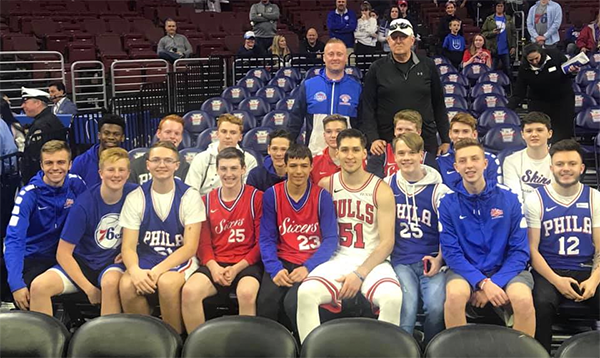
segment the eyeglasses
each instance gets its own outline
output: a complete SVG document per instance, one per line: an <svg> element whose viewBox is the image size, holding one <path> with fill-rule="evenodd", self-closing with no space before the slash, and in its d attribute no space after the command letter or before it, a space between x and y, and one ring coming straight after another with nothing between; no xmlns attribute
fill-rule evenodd
<svg viewBox="0 0 600 358"><path fill-rule="evenodd" d="M411 24L404 22L400 22L402 23L397 23L390 26L390 32L392 32L399 29L402 30L403 30L407 28L413 28Z"/></svg>
<svg viewBox="0 0 600 358"><path fill-rule="evenodd" d="M157 157L153 157L153 158L148 159L149 162L156 165L161 163L162 162L166 164L167 165L172 165L178 162L179 162L179 160L172 158L168 157L164 158Z"/></svg>

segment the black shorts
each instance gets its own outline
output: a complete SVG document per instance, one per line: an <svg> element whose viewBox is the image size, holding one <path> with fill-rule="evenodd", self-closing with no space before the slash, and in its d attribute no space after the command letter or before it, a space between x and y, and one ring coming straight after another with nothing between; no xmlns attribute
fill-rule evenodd
<svg viewBox="0 0 600 358"><path fill-rule="evenodd" d="M208 266L201 266L197 269L195 273L199 273L203 274L208 277L210 281L216 289L218 296L228 298L231 292L235 292L235 291L240 280L245 277L252 277L256 279L259 284L262 278L263 270L261 264L255 264L247 267L238 274L230 286L223 286L214 282ZM235 264L225 263L217 263L223 267L233 266Z"/></svg>
<svg viewBox="0 0 600 358"><path fill-rule="evenodd" d="M43 273L47 270L57 264L55 259L26 258L25 258L23 268L23 279L28 288L30 288L32 282L35 278Z"/></svg>

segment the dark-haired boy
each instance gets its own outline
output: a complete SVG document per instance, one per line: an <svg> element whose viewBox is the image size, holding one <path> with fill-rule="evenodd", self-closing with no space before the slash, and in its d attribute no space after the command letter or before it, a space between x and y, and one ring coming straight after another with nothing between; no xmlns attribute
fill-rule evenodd
<svg viewBox="0 0 600 358"><path fill-rule="evenodd" d="M348 128L348 122L346 117L338 114L334 114L328 116L323 119L323 126L324 130L323 134L325 142L327 146L320 155L316 155L313 159L313 168L310 177L315 184L318 184L321 179L340 171L339 161L337 157L337 137L340 132Z"/></svg>
<svg viewBox="0 0 600 358"><path fill-rule="evenodd" d="M267 149L268 155L264 161L263 166L257 166L251 169L247 177L246 184L254 187L264 192L269 188L287 178L285 160L284 161L285 153L293 142L291 135L287 130L280 129L269 133L267 140Z"/></svg>

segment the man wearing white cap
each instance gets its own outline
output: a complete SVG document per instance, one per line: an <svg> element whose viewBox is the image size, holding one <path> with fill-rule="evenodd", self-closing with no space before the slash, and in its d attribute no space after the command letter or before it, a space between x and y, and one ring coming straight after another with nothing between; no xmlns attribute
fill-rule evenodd
<svg viewBox="0 0 600 358"><path fill-rule="evenodd" d="M394 132L393 117L399 110L410 109L418 111L423 119L422 135L425 145L425 151L432 153L444 153L448 151L450 140L448 136L449 126L439 74L433 61L425 56L419 56L411 50L415 42L415 36L411 23L405 19L395 19L390 25L387 40L390 47L390 54L386 57L375 61L370 67L365 77L359 111L358 118L361 125L360 129L365 133L369 141L371 154L380 155L384 153L387 143L392 141ZM438 148L436 134L440 135L442 143Z"/></svg>
<svg viewBox="0 0 600 358"><path fill-rule="evenodd" d="M25 184L40 170L40 151L44 143L51 140L57 140L66 141L66 136L67 130L59 119L53 114L51 109L47 105L50 98L49 93L39 90L22 87L22 102L21 107L26 115L34 119L28 130L25 140L25 146L22 164L22 179Z"/></svg>
<svg viewBox="0 0 600 358"><path fill-rule="evenodd" d="M256 39L254 31L247 31L244 35L244 45L241 46L237 53L237 57L246 57L253 58L265 56L263 50L260 46L256 46Z"/></svg>

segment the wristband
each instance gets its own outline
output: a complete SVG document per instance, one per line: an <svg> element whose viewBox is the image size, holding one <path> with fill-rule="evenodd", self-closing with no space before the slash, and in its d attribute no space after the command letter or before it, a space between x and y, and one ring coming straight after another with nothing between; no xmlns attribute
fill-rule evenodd
<svg viewBox="0 0 600 358"><path fill-rule="evenodd" d="M360 282L364 282L365 278L355 270L352 272L362 281Z"/></svg>
<svg viewBox="0 0 600 358"><path fill-rule="evenodd" d="M483 290L485 284L489 281L491 281L491 279L490 278L486 278L483 280L482 281L479 288L481 290Z"/></svg>

